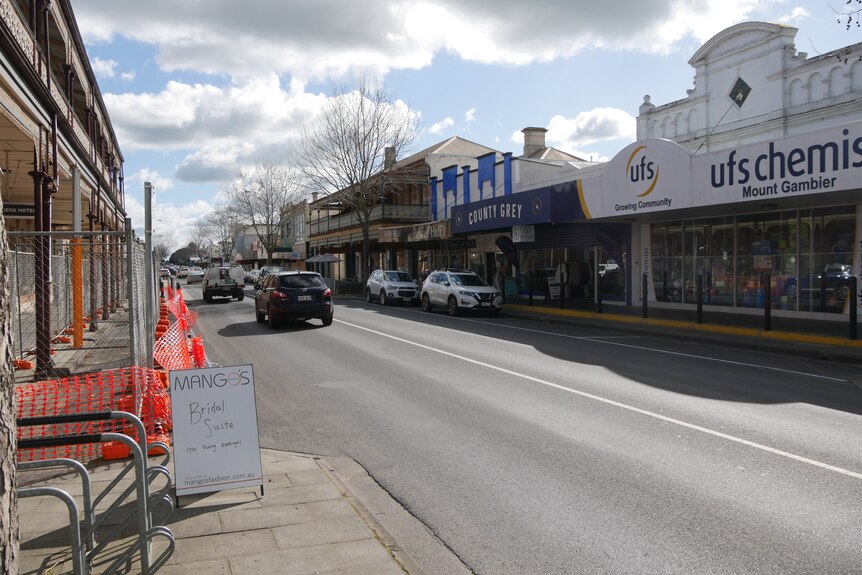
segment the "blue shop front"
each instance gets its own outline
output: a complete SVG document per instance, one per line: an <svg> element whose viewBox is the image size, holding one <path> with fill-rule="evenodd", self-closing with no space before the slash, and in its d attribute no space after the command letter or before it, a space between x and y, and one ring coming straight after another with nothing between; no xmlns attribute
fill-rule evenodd
<svg viewBox="0 0 862 575"><path fill-rule="evenodd" d="M468 240L475 246L468 251L468 267L508 293L506 297L552 299L564 297L568 300L593 301L600 295L604 301L631 305L631 226L625 223L594 223L588 222L578 180L495 197L449 207L452 237Z"/></svg>

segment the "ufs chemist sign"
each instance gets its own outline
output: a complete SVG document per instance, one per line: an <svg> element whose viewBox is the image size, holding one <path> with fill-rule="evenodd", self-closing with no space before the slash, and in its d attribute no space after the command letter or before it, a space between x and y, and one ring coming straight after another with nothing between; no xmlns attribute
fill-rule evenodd
<svg viewBox="0 0 862 575"><path fill-rule="evenodd" d="M174 445L174 464L177 496L236 488L262 485L262 475L252 365L171 371L169 375L172 409Z"/></svg>

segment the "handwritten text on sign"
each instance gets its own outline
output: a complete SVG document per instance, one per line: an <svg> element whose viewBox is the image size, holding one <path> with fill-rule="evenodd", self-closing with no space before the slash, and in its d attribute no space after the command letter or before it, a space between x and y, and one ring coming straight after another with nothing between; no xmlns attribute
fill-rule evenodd
<svg viewBox="0 0 862 575"><path fill-rule="evenodd" d="M177 496L235 488L262 485L262 479L252 365L170 371L169 375L174 436L174 462Z"/></svg>

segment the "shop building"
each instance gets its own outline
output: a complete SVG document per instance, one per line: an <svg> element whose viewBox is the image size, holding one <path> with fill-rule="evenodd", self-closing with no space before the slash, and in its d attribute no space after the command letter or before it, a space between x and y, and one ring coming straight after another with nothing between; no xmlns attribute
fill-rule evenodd
<svg viewBox="0 0 862 575"><path fill-rule="evenodd" d="M437 180L446 166L476 163L476 157L497 157L498 153L492 149L459 137L451 137L402 159L396 158L393 150L387 151L384 167L388 187L381 195L380 203L371 207L368 217L370 247L369 254L369 269L404 269L416 277L438 264L440 250L447 251L450 238L448 227L442 228L426 225L433 220L434 202L430 197L429 181ZM306 254L310 259L325 254L336 256L333 261L315 265L324 276L340 280L353 280L364 285L364 278L360 278L362 267L362 225L350 202L344 202L340 191L326 196L314 196L308 206L307 247Z"/></svg>
<svg viewBox="0 0 862 575"><path fill-rule="evenodd" d="M719 312L761 313L767 302L776 313L840 319L860 290L851 294L851 276L859 283L862 206L862 43L811 58L794 48L795 28L751 21L730 27L706 42L689 60L695 71L693 87L682 100L656 106L646 95L637 119L637 139L605 164L570 163L537 166L522 158L494 169L504 179L502 197L472 198L449 209L454 236L476 239L477 250L490 250L513 239L520 276L527 270L567 265L569 294L581 293L573 280L585 266L607 301L613 298L626 305L641 305L643 277L651 305L674 307L696 305L700 281L704 304ZM472 172L457 183L462 186L476 185Z"/></svg>
<svg viewBox="0 0 862 575"><path fill-rule="evenodd" d="M84 46L69 2L18 2L4 3L0 16L0 118L0 190L2 196L4 225L7 231L19 232L86 231L115 231L125 229L125 209L123 157Z"/></svg>

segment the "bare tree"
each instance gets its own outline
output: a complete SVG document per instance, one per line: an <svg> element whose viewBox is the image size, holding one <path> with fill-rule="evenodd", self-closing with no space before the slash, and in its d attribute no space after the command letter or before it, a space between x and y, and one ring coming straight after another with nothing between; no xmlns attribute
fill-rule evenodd
<svg viewBox="0 0 862 575"><path fill-rule="evenodd" d="M369 269L370 239L369 227L373 208L381 203L391 184L387 159L398 157L414 146L418 135L418 117L403 103L394 99L382 88L372 86L363 78L352 89L345 85L335 87L333 94L311 123L304 126L297 156L299 165L310 189L326 195L331 195L356 216L362 231L362 280L368 277Z"/></svg>
<svg viewBox="0 0 862 575"><path fill-rule="evenodd" d="M225 259L230 260L235 246L236 238L244 226L236 208L226 203L217 205L200 223L202 230L202 235L209 243L218 245Z"/></svg>
<svg viewBox="0 0 862 575"><path fill-rule="evenodd" d="M162 234L154 234L152 242L154 255L158 262L161 262L166 259L171 252L172 240L170 237Z"/></svg>
<svg viewBox="0 0 862 575"><path fill-rule="evenodd" d="M860 13L862 13L862 0L845 0L844 4L845 8L838 10L831 6L832 10L836 13L838 22L845 25L846 29L849 30L854 23L857 28L862 27L862 19L860 19Z"/></svg>
<svg viewBox="0 0 862 575"><path fill-rule="evenodd" d="M249 173L239 171L230 192L230 204L236 211L240 218L252 226L258 238L267 251L267 265L272 264L272 256L278 244L282 214L285 207L298 201L300 193L297 175L287 167L267 163L258 165Z"/></svg>
<svg viewBox="0 0 862 575"><path fill-rule="evenodd" d="M16 445L16 423L13 399L14 395L14 384L11 361L11 334L10 295L7 285L7 259L8 249L4 222L0 219L0 327L2 331L0 337L0 573L18 573L19 549L18 506L15 487L16 483L15 461Z"/></svg>
<svg viewBox="0 0 862 575"><path fill-rule="evenodd" d="M197 258L201 258L207 246L212 243L206 218L200 218L194 222L191 226L188 234L189 246L194 248L194 252L190 256Z"/></svg>

